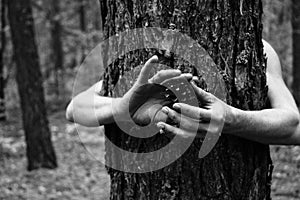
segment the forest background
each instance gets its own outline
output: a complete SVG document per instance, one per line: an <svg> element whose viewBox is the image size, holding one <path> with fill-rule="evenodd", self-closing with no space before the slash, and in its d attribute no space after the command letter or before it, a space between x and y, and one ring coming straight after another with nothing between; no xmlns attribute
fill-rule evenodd
<svg viewBox="0 0 300 200"><path fill-rule="evenodd" d="M5 110L5 120L0 111L0 118L3 118L0 124L0 199L107 199L109 195L109 178L103 165L94 159L94 157L89 151L97 152L102 157L104 153L104 141L103 134L97 129L78 127L65 120L65 108L72 95L73 84L81 63L91 50L102 40L101 23L101 15L98 0L53 0L49 1L41 0L33 0L32 4L35 27L35 40L38 48L39 62L41 67L46 105L52 139L57 158L58 168L54 170L42 169L30 172L26 170L26 148L20 106L20 98L18 93L16 79L16 65L8 21L2 21L1 26L3 30L1 40L1 64L3 79ZM264 5L263 38L271 44L279 55L282 64L284 79L291 92L298 84L294 80L299 80L300 74L293 73L293 44L292 11L294 4L291 0L263 0ZM275 168L273 173L272 192L273 199L300 199L300 146L272 146L272 156ZM85 80L76 80L84 84L90 77L84 77ZM1 10L1 16L6 16L6 11ZM78 136L77 127L80 131L80 137Z"/></svg>

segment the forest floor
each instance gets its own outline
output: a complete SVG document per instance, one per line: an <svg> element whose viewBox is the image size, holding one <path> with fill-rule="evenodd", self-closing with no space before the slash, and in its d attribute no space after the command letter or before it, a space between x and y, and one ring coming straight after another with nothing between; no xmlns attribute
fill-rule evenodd
<svg viewBox="0 0 300 200"><path fill-rule="evenodd" d="M41 170L30 172L26 172L26 165L24 135L19 115L10 118L8 122L0 124L0 199L7 199L11 200L24 199L34 200L45 199L70 199L74 200L78 199L93 199L104 200L109 198L109 188L110 181L104 166L99 160L103 159L104 155L104 142L102 130L79 127L67 122L64 118L64 112L57 112L50 114L50 125L52 133L52 137L56 152L59 166L56 170ZM272 157L274 164L272 187L272 196L274 200L293 200L300 199L300 147L272 146Z"/></svg>

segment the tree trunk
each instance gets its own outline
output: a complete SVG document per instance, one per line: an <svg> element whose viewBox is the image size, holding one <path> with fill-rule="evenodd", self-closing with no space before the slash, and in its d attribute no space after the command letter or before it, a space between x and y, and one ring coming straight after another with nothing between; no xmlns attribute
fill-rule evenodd
<svg viewBox="0 0 300 200"><path fill-rule="evenodd" d="M53 53L52 51L54 67L55 93L58 99L59 98L60 92L60 82L62 82L63 66L64 55L63 50L62 41L61 36L62 38L62 29L60 17L60 1L58 0L52 0L50 4L51 8L50 20L51 24L51 35L52 39L51 40Z"/></svg>
<svg viewBox="0 0 300 200"><path fill-rule="evenodd" d="M86 4L87 2L84 0L80 0L79 3L79 13L80 29L82 32L86 32L86 14L85 10Z"/></svg>
<svg viewBox="0 0 300 200"><path fill-rule="evenodd" d="M87 2L84 0L79 0L79 7L78 11L79 15L80 29L81 30L83 35L84 35L84 38L86 38L86 33L87 29L86 24L86 6ZM86 56L86 45L87 39L84 39L81 45L81 62L83 62Z"/></svg>
<svg viewBox="0 0 300 200"><path fill-rule="evenodd" d="M16 61L17 71L16 77L18 85L18 89L20 97L22 112L23 123L27 147L28 166L28 170L32 170L40 168L56 168L57 166L55 153L51 141L51 134L48 125L44 96L44 92L42 79L42 75L40 69L39 58L35 41L34 23L30 0L8 0L8 13L11 30L12 39Z"/></svg>
<svg viewBox="0 0 300 200"><path fill-rule="evenodd" d="M100 14L101 25L101 29L104 30L104 28L106 21L106 17L108 13L108 9L107 11L108 8L106 4L107 2L106 0L100 1L102 0L99 0Z"/></svg>
<svg viewBox="0 0 300 200"><path fill-rule="evenodd" d="M155 27L176 29L192 38L206 50L216 63L219 72L223 75L227 90L227 103L238 108L248 110L258 110L266 107L267 92L265 71L266 61L263 54L262 33L262 7L261 0L218 0L214 1L206 0L198 1L150 0L144 1L100 0L102 18L104 22L104 34L106 38L127 29ZM191 199L218 199L222 200L231 199L270 199L270 190L272 167L269 150L269 146L227 135L222 135L212 152L202 159L197 158L202 141L197 138L182 156L171 164L159 170L145 173L128 173L107 167L111 180L111 199L154 199ZM153 55L157 54L164 59L164 64L185 71L192 67L176 55L158 50L146 48L130 52L124 56L119 56L117 60L107 68L104 78L103 95L113 96L117 95L112 88L123 74L144 62ZM123 165L128 158L109 144L108 139L117 146L127 151L134 152L150 152L164 146L170 141L166 136L158 134L150 138L144 139L135 138L125 133L115 124L105 126L106 137L106 162ZM108 62L109 53L131 46L140 41L124 39L108 46L103 53L105 67ZM137 160L132 159L129 165L138 165ZM158 36L167 38L167 34ZM153 38L158 37L153 32ZM167 155L160 155L162 159ZM147 160L156 160L151 157ZM130 166L124 166L123 168L130 168ZM147 37L141 39L147 41Z"/></svg>
<svg viewBox="0 0 300 200"><path fill-rule="evenodd" d="M293 87L293 94L299 106L300 104L300 56L299 58L300 52L300 45L299 47L300 39L300 15L299 11L300 7L300 1L294 0L292 2L293 13L292 16L293 40L293 84L292 89Z"/></svg>
<svg viewBox="0 0 300 200"><path fill-rule="evenodd" d="M101 18L100 11L99 6L100 8L100 4L96 4L98 5L94 8L93 12L94 14L95 15L93 19L94 23L94 26L97 31L101 30L102 25L101 24L102 19Z"/></svg>
<svg viewBox="0 0 300 200"><path fill-rule="evenodd" d="M6 44L6 36L5 32L6 22L6 0L2 0L1 3L1 44L0 63L0 121L4 121L6 120L5 107L5 89L4 70L4 56Z"/></svg>

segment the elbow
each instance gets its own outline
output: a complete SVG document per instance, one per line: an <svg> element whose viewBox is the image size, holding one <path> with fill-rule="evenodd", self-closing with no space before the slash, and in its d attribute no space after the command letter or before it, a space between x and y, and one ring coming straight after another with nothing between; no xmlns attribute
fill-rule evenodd
<svg viewBox="0 0 300 200"><path fill-rule="evenodd" d="M299 112L296 112L294 111L291 118L292 118L291 123L294 130L293 132L295 132L295 131L298 127L300 123L300 116Z"/></svg>
<svg viewBox="0 0 300 200"><path fill-rule="evenodd" d="M295 137L295 134L299 128L300 121L300 117L299 112L293 111L290 112L290 117L288 130L286 136L287 139L290 139Z"/></svg>
<svg viewBox="0 0 300 200"><path fill-rule="evenodd" d="M73 112L71 111L73 110L72 107L73 109L72 101L67 107L65 116L68 121L70 122L74 122Z"/></svg>

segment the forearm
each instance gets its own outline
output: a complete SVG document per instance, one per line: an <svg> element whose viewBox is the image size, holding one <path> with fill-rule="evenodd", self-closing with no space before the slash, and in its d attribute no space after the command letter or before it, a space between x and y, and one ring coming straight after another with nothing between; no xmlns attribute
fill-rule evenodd
<svg viewBox="0 0 300 200"><path fill-rule="evenodd" d="M114 114L113 108L114 104L116 104L119 99L101 96L95 93L94 95L83 93L75 97L70 104L67 109L67 119L70 121L75 122L82 125L90 127L96 127L102 125L109 124L114 122Z"/></svg>
<svg viewBox="0 0 300 200"><path fill-rule="evenodd" d="M230 116L225 122L224 133L233 135L241 137L247 139L267 144L300 144L299 127L299 117L298 113L293 112L290 110L281 108L273 109L269 109L258 111L245 111L234 108L232 108L230 112Z"/></svg>

